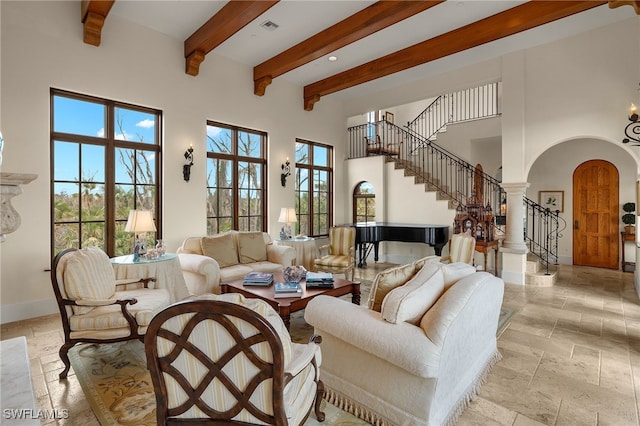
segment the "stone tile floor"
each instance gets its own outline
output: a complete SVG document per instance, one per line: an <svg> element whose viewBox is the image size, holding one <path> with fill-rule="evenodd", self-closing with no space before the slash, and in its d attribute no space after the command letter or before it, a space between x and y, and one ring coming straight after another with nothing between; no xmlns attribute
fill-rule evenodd
<svg viewBox="0 0 640 426"><path fill-rule="evenodd" d="M552 287L541 287L506 285L503 305L516 311L509 324L501 334L497 343L504 357L494 368L480 392L479 396L460 417L458 425L640 425L637 396L640 392L640 302L633 286L633 274L603 269L560 265L558 283ZM55 420L42 420L41 424L79 425L90 426L99 424L87 402L72 369L67 380L59 381L57 376L63 367L58 357L58 350L64 339L58 314L0 325L0 340L23 335L27 337L33 384L40 410L67 409L70 418ZM366 268L356 270L356 279L372 279L377 272L391 266L387 264L371 264Z"/></svg>

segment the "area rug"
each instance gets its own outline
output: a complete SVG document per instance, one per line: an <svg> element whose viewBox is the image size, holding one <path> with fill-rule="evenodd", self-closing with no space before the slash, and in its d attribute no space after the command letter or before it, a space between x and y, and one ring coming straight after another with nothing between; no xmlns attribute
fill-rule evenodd
<svg viewBox="0 0 640 426"><path fill-rule="evenodd" d="M500 313L497 330L497 336L499 337L501 334L506 328L515 312L513 309L502 307Z"/></svg>
<svg viewBox="0 0 640 426"><path fill-rule="evenodd" d="M149 426L156 425L155 409L156 405L152 382L147 368L143 344L137 340L132 341L98 345L92 344L78 344L68 352L74 372L95 415L102 426ZM311 426L327 425L334 426L354 426L367 425L369 424L323 400L323 409L326 417L323 423L318 422L312 413L304 425Z"/></svg>

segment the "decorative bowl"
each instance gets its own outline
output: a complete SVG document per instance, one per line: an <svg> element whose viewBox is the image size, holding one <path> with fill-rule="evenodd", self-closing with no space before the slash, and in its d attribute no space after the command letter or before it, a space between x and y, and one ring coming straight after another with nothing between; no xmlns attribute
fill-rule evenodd
<svg viewBox="0 0 640 426"><path fill-rule="evenodd" d="M293 266L282 267L282 273L283 277L286 282L290 282L299 283L306 275L306 270L303 266L299 265Z"/></svg>

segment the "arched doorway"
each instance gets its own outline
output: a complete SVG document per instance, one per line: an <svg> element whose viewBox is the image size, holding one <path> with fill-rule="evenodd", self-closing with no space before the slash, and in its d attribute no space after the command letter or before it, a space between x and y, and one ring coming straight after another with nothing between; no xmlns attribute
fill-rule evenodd
<svg viewBox="0 0 640 426"><path fill-rule="evenodd" d="M617 269L619 253L618 239L619 225L619 173L617 168L610 162L603 160L590 160L581 164L574 170L573 177L573 264L578 265Z"/></svg>

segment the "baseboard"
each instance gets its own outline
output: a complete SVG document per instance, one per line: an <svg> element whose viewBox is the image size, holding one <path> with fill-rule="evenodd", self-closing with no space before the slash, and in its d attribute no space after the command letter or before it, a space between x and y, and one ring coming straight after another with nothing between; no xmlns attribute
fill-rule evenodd
<svg viewBox="0 0 640 426"><path fill-rule="evenodd" d="M59 313L57 303L54 298L22 303L1 305L0 314L0 323L3 324L52 314Z"/></svg>

